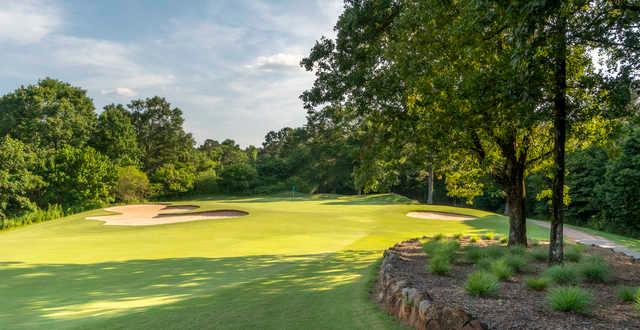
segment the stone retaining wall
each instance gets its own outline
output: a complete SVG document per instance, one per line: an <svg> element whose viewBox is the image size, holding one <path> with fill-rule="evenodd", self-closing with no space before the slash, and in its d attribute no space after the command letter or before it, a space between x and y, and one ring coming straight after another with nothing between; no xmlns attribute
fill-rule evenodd
<svg viewBox="0 0 640 330"><path fill-rule="evenodd" d="M446 302L436 302L431 298L426 289L417 288L411 279L411 275L402 271L402 265L410 256L400 248L403 243L416 242L414 240L397 244L393 247L385 251L375 288L374 296L379 304L390 313L409 325L417 329L452 330L473 330L486 329L486 326L459 307L447 305Z"/></svg>

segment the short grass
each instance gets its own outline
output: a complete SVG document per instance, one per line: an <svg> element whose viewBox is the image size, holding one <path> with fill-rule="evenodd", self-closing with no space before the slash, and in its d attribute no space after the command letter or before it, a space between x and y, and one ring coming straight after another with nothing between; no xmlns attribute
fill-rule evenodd
<svg viewBox="0 0 640 330"><path fill-rule="evenodd" d="M101 222L84 220L87 216L105 213L101 211L87 212L63 219L0 232L0 298L0 329L63 329L68 328L103 329L123 328L144 329L247 329L389 329L401 327L367 298L367 290L382 250L401 240L436 233L474 235L495 233L505 237L508 223L504 217L473 209L420 205L396 195L377 195L362 197L318 196L289 198L284 195L257 197L213 197L179 202L198 205L203 209L238 209L251 213L247 217L144 227L104 226ZM405 213L416 210L451 212L479 216L479 220L464 222L406 218ZM532 224L528 232L532 238L546 239L548 231Z"/></svg>

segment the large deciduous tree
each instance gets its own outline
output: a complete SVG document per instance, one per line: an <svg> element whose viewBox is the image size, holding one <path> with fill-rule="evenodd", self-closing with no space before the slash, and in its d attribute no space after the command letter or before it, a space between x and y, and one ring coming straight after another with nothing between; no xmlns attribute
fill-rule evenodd
<svg viewBox="0 0 640 330"><path fill-rule="evenodd" d="M39 146L55 148L67 145L82 147L87 143L96 125L96 114L92 100L87 96L85 90L51 78L46 78L33 85L22 87L0 98L0 136L9 135L28 144L34 144Z"/></svg>
<svg viewBox="0 0 640 330"><path fill-rule="evenodd" d="M184 131L183 126L184 120L182 116L182 111L178 108L172 107L170 103L163 98L157 96L141 100L135 100L130 103L128 107L132 113L132 121L135 128L138 141L138 145L141 151L141 158L142 168L148 173L152 173L161 166L168 164L188 161L192 154L194 142L192 135Z"/></svg>
<svg viewBox="0 0 640 330"><path fill-rule="evenodd" d="M132 123L131 114L121 105L116 105L112 104L104 107L104 111L99 116L96 131L91 140L91 144L94 148L107 156L117 164L125 166L138 163L140 156L135 128Z"/></svg>

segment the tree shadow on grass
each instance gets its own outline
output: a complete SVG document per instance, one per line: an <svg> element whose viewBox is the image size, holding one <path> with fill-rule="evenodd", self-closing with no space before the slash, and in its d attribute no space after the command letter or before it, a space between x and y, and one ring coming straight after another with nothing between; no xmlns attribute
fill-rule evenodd
<svg viewBox="0 0 640 330"><path fill-rule="evenodd" d="M377 195L359 196L346 196L333 201L327 202L323 204L327 205L375 205L398 204L419 204L419 203L404 196L396 194L375 194Z"/></svg>
<svg viewBox="0 0 640 330"><path fill-rule="evenodd" d="M188 258L149 260L136 260L87 264L0 265L0 295L4 300L0 315L0 328L178 328L182 329L197 328L364 328L378 323L392 325L366 298L366 278L372 263L380 255L367 251L348 251L336 253L290 256L267 255L227 258Z"/></svg>

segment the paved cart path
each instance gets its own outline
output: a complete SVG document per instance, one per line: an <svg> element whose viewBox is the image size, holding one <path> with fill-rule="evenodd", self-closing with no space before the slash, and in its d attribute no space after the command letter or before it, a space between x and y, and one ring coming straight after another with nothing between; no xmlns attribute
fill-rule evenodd
<svg viewBox="0 0 640 330"><path fill-rule="evenodd" d="M563 230L564 236L579 243L586 245L593 245L604 248L610 248L617 252L622 253L635 259L640 260L640 252L630 249L625 246L616 243L603 237L590 234L583 231L568 227L565 226ZM550 223L537 220L528 220L529 222L545 228L550 228Z"/></svg>

